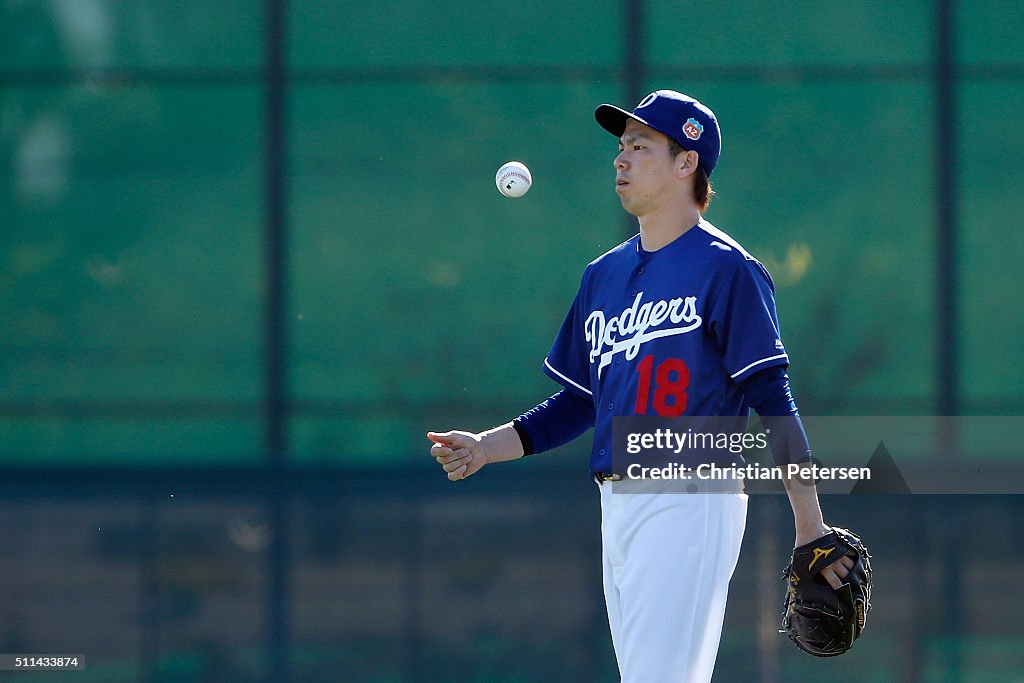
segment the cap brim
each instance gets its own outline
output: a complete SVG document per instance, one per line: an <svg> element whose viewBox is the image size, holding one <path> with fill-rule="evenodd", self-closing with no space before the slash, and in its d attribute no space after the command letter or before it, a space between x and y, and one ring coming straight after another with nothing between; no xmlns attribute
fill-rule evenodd
<svg viewBox="0 0 1024 683"><path fill-rule="evenodd" d="M645 120L629 112L611 104L600 104L595 111L595 117L598 123L606 130L617 137L621 137L625 129L627 120L632 119L645 125L649 125Z"/></svg>

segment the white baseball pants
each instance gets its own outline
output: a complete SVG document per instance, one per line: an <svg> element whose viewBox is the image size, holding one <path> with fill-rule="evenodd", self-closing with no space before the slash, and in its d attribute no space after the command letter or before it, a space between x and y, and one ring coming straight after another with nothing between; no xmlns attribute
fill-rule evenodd
<svg viewBox="0 0 1024 683"><path fill-rule="evenodd" d="M711 681L723 625L729 581L737 563L746 519L747 495L743 493L614 493L611 481L600 484L602 514L603 582L611 634L622 683L706 683Z"/></svg>

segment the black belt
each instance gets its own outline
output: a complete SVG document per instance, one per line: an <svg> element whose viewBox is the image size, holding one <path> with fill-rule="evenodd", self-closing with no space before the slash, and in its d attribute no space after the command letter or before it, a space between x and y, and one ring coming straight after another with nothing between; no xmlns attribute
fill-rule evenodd
<svg viewBox="0 0 1024 683"><path fill-rule="evenodd" d="M702 482L694 482L688 485L686 492L693 493L698 490L711 491L730 492L734 491L742 493L744 489L742 480L730 479L724 479L722 480L714 480ZM600 472L595 472L592 479L599 485L608 482L620 482L626 478L619 474ZM635 480L629 479L631 483L635 482L639 484L644 483L646 480ZM647 481L648 485L653 481ZM659 480L653 480L654 483ZM660 480L664 482L669 480Z"/></svg>

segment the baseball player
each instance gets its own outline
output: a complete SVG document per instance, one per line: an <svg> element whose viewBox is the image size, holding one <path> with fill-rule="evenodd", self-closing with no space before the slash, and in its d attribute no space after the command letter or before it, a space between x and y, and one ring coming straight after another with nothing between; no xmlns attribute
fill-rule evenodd
<svg viewBox="0 0 1024 683"><path fill-rule="evenodd" d="M763 417L777 415L769 442L776 464L810 461L810 451L787 380L789 357L781 341L771 278L763 266L733 239L702 218L713 194L709 179L719 159L721 140L718 120L707 106L677 91L661 90L649 94L631 112L605 103L596 108L597 123L618 138L614 187L624 209L638 219L639 233L591 262L584 271L577 294L542 366L563 389L509 423L478 433L459 430L428 433L432 454L452 481L468 478L486 465L553 449L595 428L589 467L601 496L603 583L611 635L621 678L626 683L710 682L723 623L729 581L738 560L748 501L741 484L726 492L614 494L612 417L633 415L746 417L752 407ZM814 487L786 481L795 521L795 546L827 534ZM835 589L852 566L850 557L835 558L820 575Z"/></svg>

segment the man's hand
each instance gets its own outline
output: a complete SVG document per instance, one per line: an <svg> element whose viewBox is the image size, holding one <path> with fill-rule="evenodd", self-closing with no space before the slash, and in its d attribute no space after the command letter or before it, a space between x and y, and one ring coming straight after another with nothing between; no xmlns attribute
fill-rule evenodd
<svg viewBox="0 0 1024 683"><path fill-rule="evenodd" d="M434 442L430 449L430 453L446 472L449 480L454 481L464 479L476 473L489 461L483 445L484 441L483 435L463 431L453 430L441 433L427 432L427 438Z"/></svg>
<svg viewBox="0 0 1024 683"><path fill-rule="evenodd" d="M852 551L830 564L825 568L821 570L820 575L834 590L838 590L854 565ZM806 536L799 532L794 546L798 547L816 540L826 535L831 530L823 525L820 531Z"/></svg>
<svg viewBox="0 0 1024 683"><path fill-rule="evenodd" d="M786 633L798 648L814 656L830 657L842 654L850 648L863 631L871 605L872 573L869 554L861 539L855 533L833 526L826 534L794 548L789 565L784 572L787 584L783 607L782 632ZM826 582L819 581L829 570L835 575ZM837 588L832 579L844 578L843 585ZM841 560L834 561L835 555L841 555Z"/></svg>
<svg viewBox="0 0 1024 683"><path fill-rule="evenodd" d="M824 523L813 479L803 479L799 475L783 479L793 511L796 533L794 547L799 547L815 541L831 532L831 528ZM839 589L855 563L849 556L842 556L820 571L820 575L834 591Z"/></svg>

